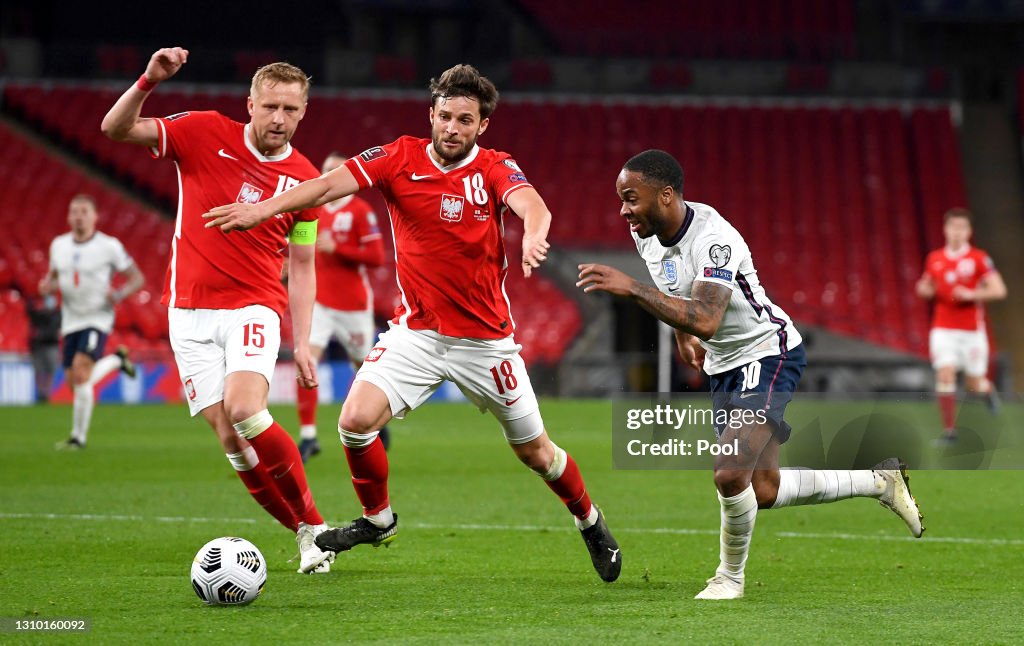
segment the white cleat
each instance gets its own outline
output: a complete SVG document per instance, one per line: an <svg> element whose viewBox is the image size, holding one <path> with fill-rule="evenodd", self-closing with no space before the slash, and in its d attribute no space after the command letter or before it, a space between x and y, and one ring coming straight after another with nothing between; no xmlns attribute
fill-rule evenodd
<svg viewBox="0 0 1024 646"><path fill-rule="evenodd" d="M922 522L923 517L909 487L909 477L906 472L906 465L897 458L889 458L879 463L873 468L873 472L885 481L886 487L879 499L880 504L894 512L904 521L915 538L920 538L924 530Z"/></svg>
<svg viewBox="0 0 1024 646"><path fill-rule="evenodd" d="M304 574L321 573L326 573L330 571L330 564L334 559L335 553L321 550L315 545L314 538L329 527L325 524L317 525L311 525L304 523L300 523L296 536L300 554L300 566L297 571Z"/></svg>
<svg viewBox="0 0 1024 646"><path fill-rule="evenodd" d="M716 574L715 576L707 580L707 584L706 588L696 595L694 599L715 600L741 599L744 595L744 582L737 582L732 579L720 574Z"/></svg>

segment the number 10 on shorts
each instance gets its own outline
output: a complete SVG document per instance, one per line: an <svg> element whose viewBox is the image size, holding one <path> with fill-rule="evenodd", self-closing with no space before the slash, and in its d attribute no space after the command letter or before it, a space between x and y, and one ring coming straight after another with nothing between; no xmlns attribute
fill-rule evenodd
<svg viewBox="0 0 1024 646"><path fill-rule="evenodd" d="M743 381L742 390L746 391L755 389L758 385L760 377L761 367L759 361L755 361L742 368Z"/></svg>

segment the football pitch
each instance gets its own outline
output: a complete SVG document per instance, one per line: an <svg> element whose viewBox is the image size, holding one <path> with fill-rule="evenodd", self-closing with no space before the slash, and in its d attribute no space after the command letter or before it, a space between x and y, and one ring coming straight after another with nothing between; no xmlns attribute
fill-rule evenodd
<svg viewBox="0 0 1024 646"><path fill-rule="evenodd" d="M609 402L544 400L541 407L554 440L574 456L623 551L623 575L612 585L600 581L569 515L540 479L521 466L504 443L497 423L466 404L431 404L392 424L391 496L401 521L399 537L389 549L362 547L340 555L329 575L297 575L295 538L265 515L249 497L204 423L188 418L185 406L96 406L87 450L57 453L53 445L67 436L71 411L66 405L0 409L0 618L11 619L89 619L89 633L0 633L0 643L378 643L817 643L1021 643L1024 639L1024 471L925 471L912 473L912 487L925 515L926 536L914 541L898 517L867 499L759 512L747 572L744 600L700 603L692 599L717 566L719 510L710 471L629 471L612 469ZM194 553L211 538L235 535L252 540L267 558L269 573L263 596L247 607L205 607L190 589L189 570ZM320 408L320 438L324 451L306 466L320 511L332 524L348 521L360 513L336 433L337 406ZM1006 425L1024 434L1024 411L1019 404L1004 408ZM289 430L298 431L294 408L279 405L271 411Z"/></svg>

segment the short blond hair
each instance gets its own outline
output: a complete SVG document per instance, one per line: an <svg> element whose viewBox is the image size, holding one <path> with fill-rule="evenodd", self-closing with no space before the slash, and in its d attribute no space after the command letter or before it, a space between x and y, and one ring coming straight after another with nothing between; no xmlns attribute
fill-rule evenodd
<svg viewBox="0 0 1024 646"><path fill-rule="evenodd" d="M945 212L943 219L944 223L954 218L961 218L966 220L969 224L973 224L973 215L968 209L961 207L954 207Z"/></svg>
<svg viewBox="0 0 1024 646"><path fill-rule="evenodd" d="M279 83L300 83L303 101L307 101L310 85L310 78L300 68L285 62L276 62L261 67L256 71L252 79L250 89L250 96L254 98L262 84L272 87Z"/></svg>
<svg viewBox="0 0 1024 646"><path fill-rule="evenodd" d="M97 203L95 199L92 195L84 193L78 193L72 197L69 201L69 206L74 203L78 202L82 202L86 203L90 205L93 211L98 211Z"/></svg>

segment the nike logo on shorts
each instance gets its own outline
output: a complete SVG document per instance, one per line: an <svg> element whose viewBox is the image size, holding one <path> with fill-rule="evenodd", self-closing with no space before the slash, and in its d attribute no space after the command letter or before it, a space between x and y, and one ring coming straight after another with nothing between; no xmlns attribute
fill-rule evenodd
<svg viewBox="0 0 1024 646"><path fill-rule="evenodd" d="M232 160L239 161L237 158L229 154L222 148L218 150L218 155L224 158L230 159Z"/></svg>
<svg viewBox="0 0 1024 646"><path fill-rule="evenodd" d="M522 396L520 396L515 399L511 400L506 399L504 403L508 407L512 406L522 398Z"/></svg>
<svg viewBox="0 0 1024 646"><path fill-rule="evenodd" d="M246 352L243 356L248 357L263 356L263 353L256 353Z"/></svg>

